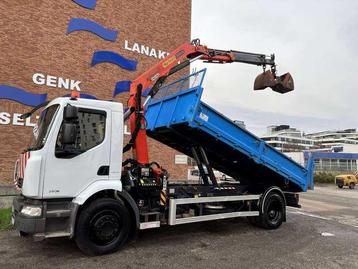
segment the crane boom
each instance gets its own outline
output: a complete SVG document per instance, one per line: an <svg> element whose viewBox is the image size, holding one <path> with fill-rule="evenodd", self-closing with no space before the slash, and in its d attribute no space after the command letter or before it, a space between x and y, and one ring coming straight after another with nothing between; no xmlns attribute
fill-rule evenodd
<svg viewBox="0 0 358 269"><path fill-rule="evenodd" d="M157 93L167 77L188 66L192 62L199 59L209 63L231 63L236 62L262 66L264 70L264 72L255 79L254 90L258 90L270 87L275 91L283 93L293 90L293 80L289 73L279 77L276 76L276 70L275 57L273 54L269 56L262 54L251 53L231 50L229 51L211 49L204 45L201 45L199 40L195 39L190 43L184 43L159 62L150 68L141 75L132 81L130 89L130 95L128 103L129 108L125 115L125 119L130 117L130 127L132 136L128 144L124 148L124 152L134 147L134 159L141 165L149 165L147 140L144 115L144 106L141 101L142 92L146 89L151 89L144 104L147 102ZM265 66L270 66L271 70L265 71Z"/></svg>

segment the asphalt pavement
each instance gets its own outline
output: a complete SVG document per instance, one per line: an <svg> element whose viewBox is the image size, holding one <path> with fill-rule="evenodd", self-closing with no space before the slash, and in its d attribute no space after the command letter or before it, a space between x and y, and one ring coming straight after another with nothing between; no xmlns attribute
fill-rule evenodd
<svg viewBox="0 0 358 269"><path fill-rule="evenodd" d="M288 208L287 222L277 230L269 231L251 226L245 219L236 219L224 221L217 221L172 227L163 227L158 229L142 231L136 241L131 241L120 251L110 255L94 257L86 257L77 248L75 242L65 239L53 239L40 242L34 242L30 239L19 238L15 231L0 232L0 268L141 268L294 268L358 268L358 189L353 190L345 189L341 190L333 186L317 186L315 191L301 195L302 209Z"/></svg>

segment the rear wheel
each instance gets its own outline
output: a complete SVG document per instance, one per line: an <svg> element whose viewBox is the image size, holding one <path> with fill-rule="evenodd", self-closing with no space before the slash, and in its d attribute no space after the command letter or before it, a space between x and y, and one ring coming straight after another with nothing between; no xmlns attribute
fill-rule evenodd
<svg viewBox="0 0 358 269"><path fill-rule="evenodd" d="M130 223L131 225L130 214L122 201L108 198L102 198L92 202L89 206L84 208L79 215L76 230L75 239L78 246L86 255L98 255L110 253L117 251L126 241L130 232Z"/></svg>
<svg viewBox="0 0 358 269"><path fill-rule="evenodd" d="M255 226L258 226L267 229L276 229L280 227L282 223L285 219L285 213L286 207L285 202L283 196L276 192L272 191L267 194L267 196L263 202L263 206L260 202L259 208L254 208L254 210L260 210L260 215L253 217L248 217L249 222Z"/></svg>
<svg viewBox="0 0 358 269"><path fill-rule="evenodd" d="M351 182L349 185L350 190L351 189L354 189L355 187L355 183Z"/></svg>
<svg viewBox="0 0 358 269"><path fill-rule="evenodd" d="M270 192L266 198L266 199L263 206L263 211L260 217L261 219L261 224L263 228L270 229L276 229L281 226L282 222L284 221L285 211L285 203L283 197L279 194L275 192Z"/></svg>

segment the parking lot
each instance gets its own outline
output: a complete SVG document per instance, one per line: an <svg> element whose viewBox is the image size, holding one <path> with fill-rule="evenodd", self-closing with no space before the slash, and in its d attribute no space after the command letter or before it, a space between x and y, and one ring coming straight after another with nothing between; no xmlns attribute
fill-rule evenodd
<svg viewBox="0 0 358 269"><path fill-rule="evenodd" d="M289 208L287 220L280 229L272 231L263 230L252 226L244 219L237 219L225 221L218 221L173 227L165 227L155 230L149 230L141 232L137 240L129 243L119 252L110 255L98 257L86 257L77 248L74 242L66 239L54 239L41 242L34 242L30 239L19 238L15 231L0 232L0 268L135 268L358 268L358 190L339 189L334 186L319 186L312 192L301 195L302 209Z"/></svg>

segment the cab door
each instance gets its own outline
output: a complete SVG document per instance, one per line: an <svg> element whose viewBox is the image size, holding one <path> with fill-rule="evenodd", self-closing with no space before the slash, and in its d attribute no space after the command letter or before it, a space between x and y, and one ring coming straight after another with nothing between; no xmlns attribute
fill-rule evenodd
<svg viewBox="0 0 358 269"><path fill-rule="evenodd" d="M59 126L52 138L51 144L48 149L45 162L44 177L43 198L66 197L75 197L84 189L89 185L95 181L108 179L110 156L110 147L111 111L106 109L91 109L82 107L78 107L78 117L74 120L76 124L76 137L73 145L61 145L62 128L64 121Z"/></svg>

